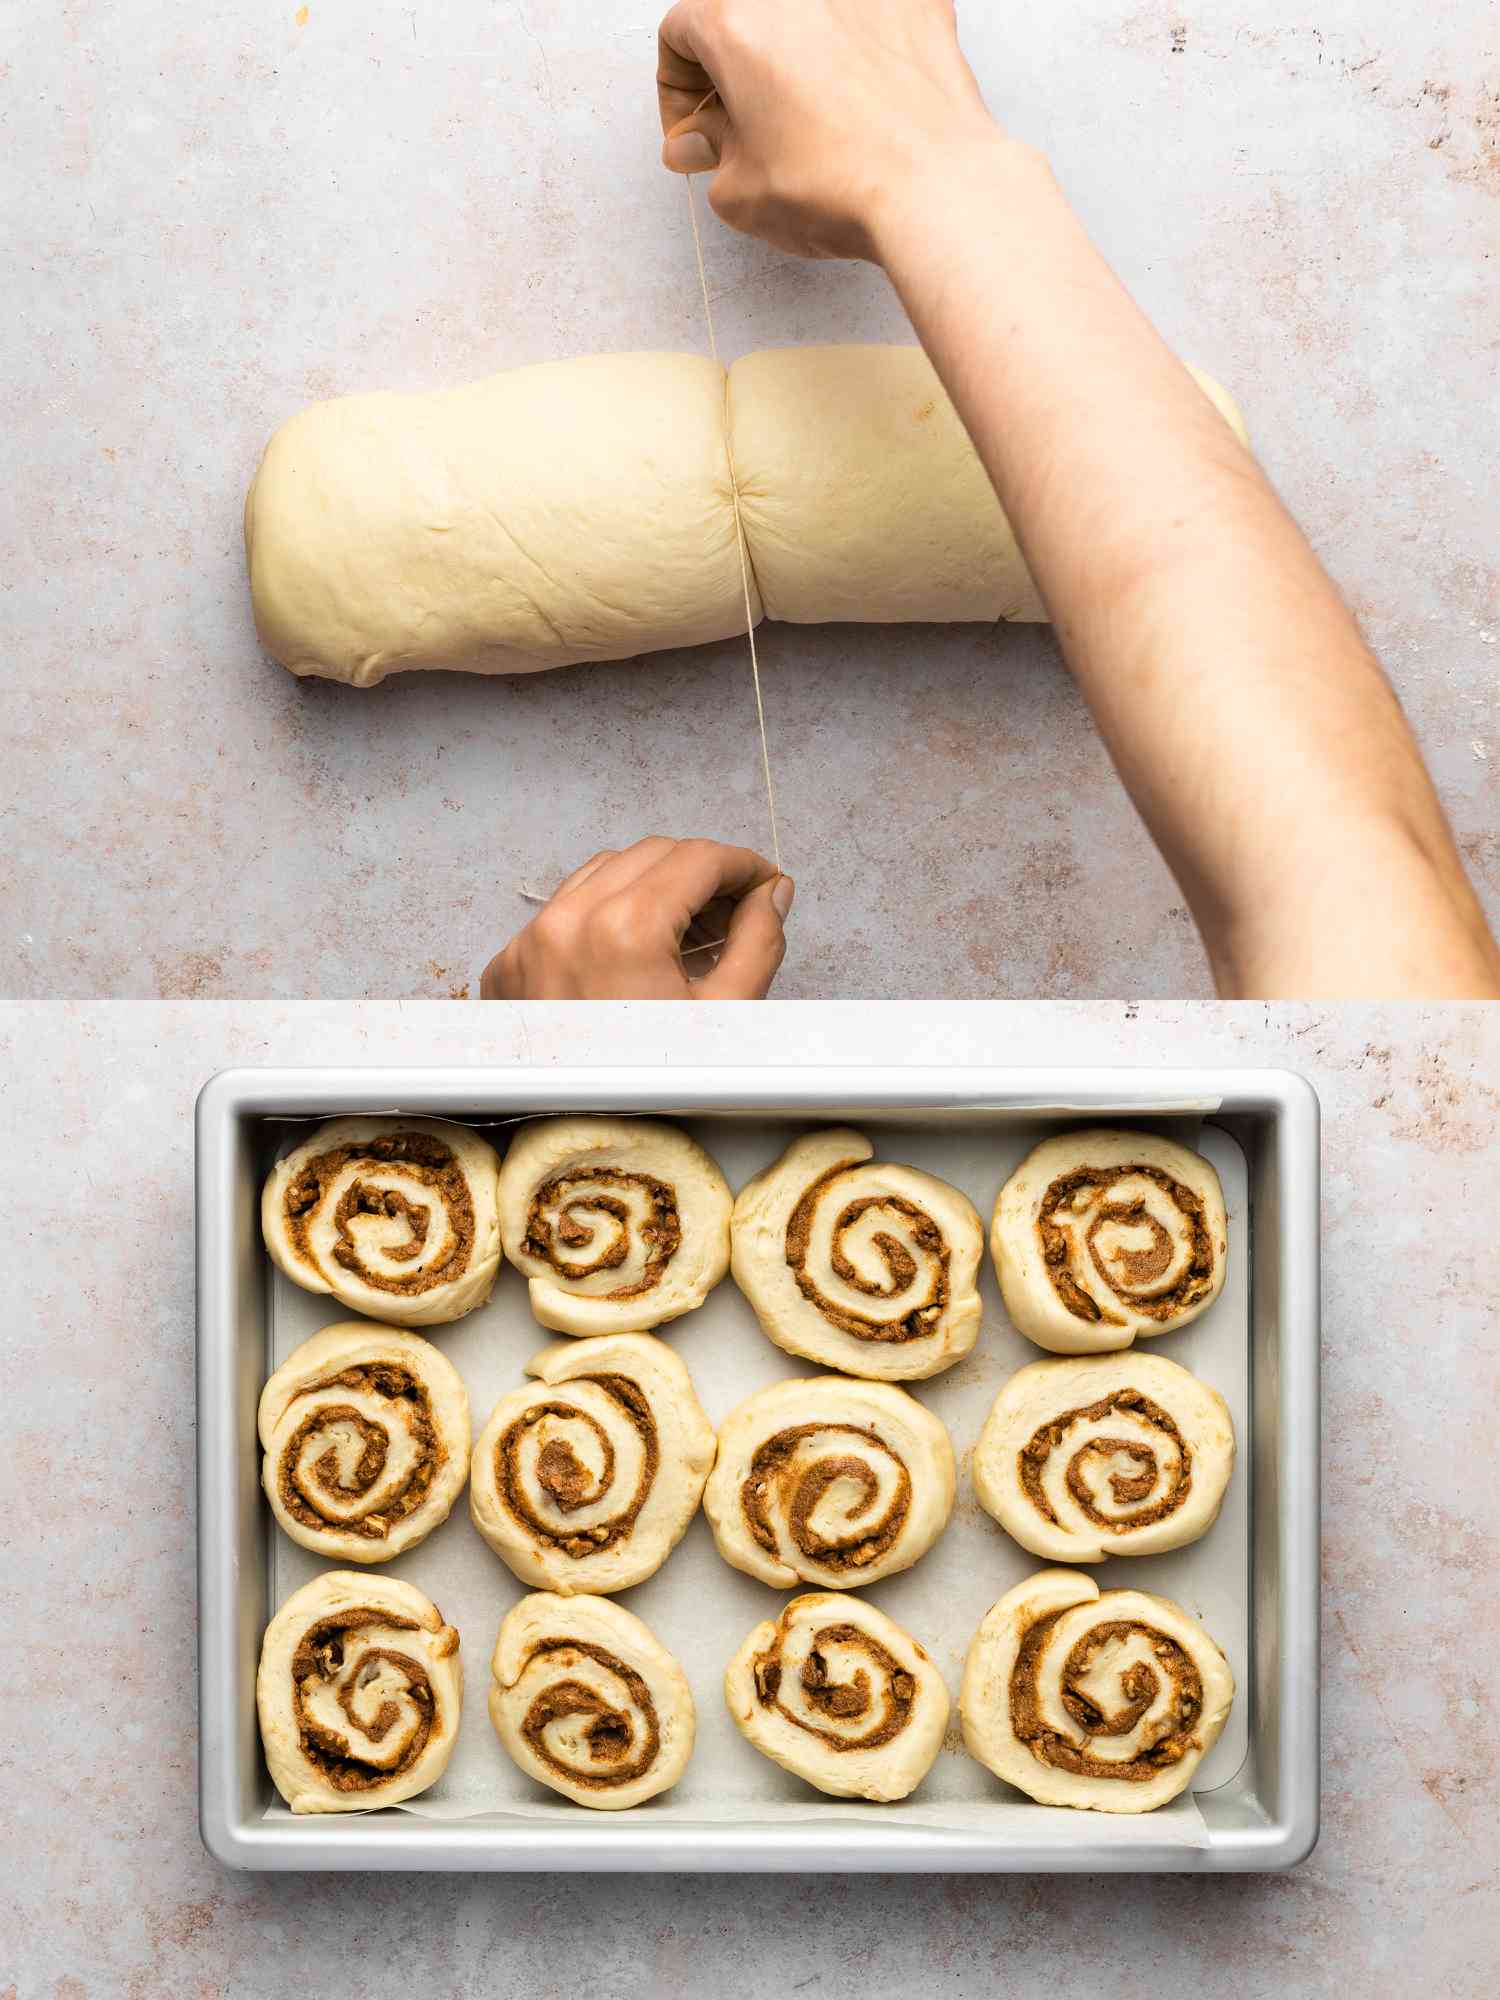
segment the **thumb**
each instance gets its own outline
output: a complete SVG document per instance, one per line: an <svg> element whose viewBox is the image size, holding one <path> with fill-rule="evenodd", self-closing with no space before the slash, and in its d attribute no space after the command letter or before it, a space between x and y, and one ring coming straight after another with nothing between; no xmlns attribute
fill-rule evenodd
<svg viewBox="0 0 1500 2000"><path fill-rule="evenodd" d="M728 115L718 100L714 99L674 125L664 140L661 155L663 165L671 171L688 174L713 171L721 164L729 121Z"/></svg>
<svg viewBox="0 0 1500 2000"><path fill-rule="evenodd" d="M785 956L784 918L790 909L795 891L791 877L781 875L763 884L740 901L729 924L725 945L714 970L693 989L698 997L710 999L764 999Z"/></svg>

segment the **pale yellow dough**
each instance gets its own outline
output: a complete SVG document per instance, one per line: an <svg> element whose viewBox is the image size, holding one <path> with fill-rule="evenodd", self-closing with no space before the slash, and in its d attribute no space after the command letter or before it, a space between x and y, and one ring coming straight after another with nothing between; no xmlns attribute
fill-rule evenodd
<svg viewBox="0 0 1500 2000"><path fill-rule="evenodd" d="M370 394L312 406L273 436L245 503L245 534L254 614L263 645L292 671L368 686L397 670L433 667L506 674L704 643L744 631L745 618L728 457L732 449L741 494L754 614L800 622L1041 620L1046 614L983 469L926 356L916 347L830 346L757 352L725 371L699 354L656 353L597 356L527 367L462 388L421 395ZM1226 393L1201 375L1199 383L1237 433L1244 429Z"/></svg>
<svg viewBox="0 0 1500 2000"><path fill-rule="evenodd" d="M940 1750L950 1711L948 1691L932 1658L910 1634L866 1600L833 1593L813 1593L794 1598L775 1621L764 1620L748 1636L725 1670L725 1699L732 1718L753 1747L824 1794L889 1802L904 1798L922 1782Z"/></svg>
<svg viewBox="0 0 1500 2000"><path fill-rule="evenodd" d="M423 395L372 394L315 405L289 420L272 438L246 500L245 529L253 605L261 643L291 671L369 686L402 669L441 666L483 673L513 673L725 638L745 627L723 420L724 372L705 357L649 353L598 356L519 369L458 389Z"/></svg>
<svg viewBox="0 0 1500 2000"><path fill-rule="evenodd" d="M650 1119L579 1116L536 1120L517 1127L499 1177L499 1214L505 1257L526 1276L533 1315L547 1329L581 1337L649 1330L695 1309L728 1270L732 1194L719 1168L699 1145L676 1126ZM675 1229L675 1248L665 1239Z"/></svg>
<svg viewBox="0 0 1500 2000"><path fill-rule="evenodd" d="M677 1661L639 1618L608 1598L535 1593L513 1606L502 1621L492 1662L489 1715L502 1745L523 1772L578 1804L598 1810L622 1810L638 1805L676 1784L688 1764L695 1740L696 1714L690 1687Z"/></svg>
<svg viewBox="0 0 1500 2000"><path fill-rule="evenodd" d="M263 1451L263 1486L279 1524L294 1541L327 1557L366 1564L384 1562L415 1546L446 1519L468 1473L470 1430L468 1395L456 1368L430 1341L410 1332L360 1320L330 1325L300 1345L268 1380L259 1402L258 1429Z"/></svg>
<svg viewBox="0 0 1500 2000"><path fill-rule="evenodd" d="M1151 1811L1184 1791L1223 1729L1236 1689L1225 1655L1198 1621L1170 1600L1136 1590L1102 1591L1091 1576L1051 1568L1037 1573L1002 1596L986 1615L969 1649L962 1682L960 1713L965 1744L973 1757L1039 1803L1124 1814ZM1195 1681L1190 1701L1182 1691Z"/></svg>
<svg viewBox="0 0 1500 2000"><path fill-rule="evenodd" d="M695 1394L687 1368L672 1348L649 1334L628 1334L554 1343L526 1364L536 1382L500 1398L475 1447L470 1495L471 1517L484 1538L522 1582L564 1595L603 1594L626 1589L655 1573L681 1538L697 1509L715 1452L715 1433Z"/></svg>
<svg viewBox="0 0 1500 2000"><path fill-rule="evenodd" d="M257 1706L266 1761L275 1784L294 1814L372 1810L397 1803L426 1790L441 1776L452 1754L460 1724L463 1684L458 1630L446 1624L434 1603L413 1586L385 1573L331 1571L313 1579L287 1598L265 1631L257 1679Z"/></svg>

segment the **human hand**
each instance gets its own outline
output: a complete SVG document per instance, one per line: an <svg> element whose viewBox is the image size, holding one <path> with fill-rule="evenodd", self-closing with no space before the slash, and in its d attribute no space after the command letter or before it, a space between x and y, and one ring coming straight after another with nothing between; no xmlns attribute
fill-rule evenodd
<svg viewBox="0 0 1500 2000"><path fill-rule="evenodd" d="M675 172L715 172L708 199L722 221L785 250L808 257L878 259L876 240L880 210L934 156L958 159L975 143L992 146L998 134L958 43L953 0L678 0L659 26L658 96L664 133L663 164Z"/></svg>
<svg viewBox="0 0 1500 2000"><path fill-rule="evenodd" d="M783 923L793 901L794 883L757 852L704 839L651 837L623 850L598 853L567 878L537 915L486 967L480 989L484 999L752 999L765 997L785 954Z"/></svg>

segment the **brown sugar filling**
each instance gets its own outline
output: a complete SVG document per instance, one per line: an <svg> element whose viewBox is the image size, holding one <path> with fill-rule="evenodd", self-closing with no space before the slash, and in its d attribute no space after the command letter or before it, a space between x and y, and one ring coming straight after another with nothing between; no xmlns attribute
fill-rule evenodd
<svg viewBox="0 0 1500 2000"><path fill-rule="evenodd" d="M1061 1700L1079 1731L1089 1740L1128 1735L1157 1700L1163 1676L1169 1685L1171 1728L1135 1760L1112 1761L1096 1757L1053 1732L1041 1715L1037 1685L1038 1661L1060 1612L1038 1620L1025 1634L1010 1678L1009 1701L1012 1732L1040 1762L1081 1776L1145 1783L1201 1746L1194 1734L1203 1710L1202 1677L1188 1653L1173 1638L1138 1620L1106 1620L1090 1628L1069 1652L1061 1676ZM1137 1660L1121 1676L1122 1707L1106 1716L1078 1686L1105 1643L1142 1633L1150 1643L1157 1666Z"/></svg>
<svg viewBox="0 0 1500 2000"><path fill-rule="evenodd" d="M757 1657L753 1664L754 1683L760 1703L837 1751L877 1749L896 1737L908 1722L916 1696L916 1680L893 1653L872 1636L853 1624L841 1623L818 1628L798 1678L803 1697L812 1709L833 1723L851 1723L872 1716L872 1727L858 1736L823 1727L783 1705L779 1698L785 1671L777 1649ZM837 1645L853 1646L865 1655L880 1680L881 1694L878 1716L869 1672L860 1667L851 1681L832 1681L823 1649Z"/></svg>
<svg viewBox="0 0 1500 2000"><path fill-rule="evenodd" d="M537 1479L555 1506L566 1515L607 1496L615 1478L616 1452L607 1431L593 1414L557 1396L531 1406L504 1431L495 1447L495 1481L510 1513L524 1524L539 1543L575 1558L595 1555L629 1535L653 1485L661 1461L657 1426L646 1395L631 1378L613 1374L579 1378L593 1383L616 1403L642 1441L642 1466L633 1491L608 1519L576 1532L560 1528L536 1511L526 1494L520 1456L528 1432L547 1415L583 1423L595 1434L601 1447L602 1469L596 1479L565 1439L549 1439L537 1455Z"/></svg>
<svg viewBox="0 0 1500 2000"><path fill-rule="evenodd" d="M741 1487L741 1503L749 1531L758 1544L775 1557L780 1543L771 1517L773 1507L798 1551L823 1568L853 1570L866 1567L889 1551L905 1527L910 1508L913 1487L908 1469L874 1429L857 1425L814 1423L782 1429L757 1447ZM824 1435L854 1438L891 1460L897 1467L897 1484L886 1511L876 1523L829 1540L814 1533L810 1518L829 1488L842 1478L853 1481L860 1496L847 1515L852 1518L875 1501L879 1480L864 1456L835 1450L806 1467L796 1465L797 1448L805 1438Z"/></svg>
<svg viewBox="0 0 1500 2000"><path fill-rule="evenodd" d="M1131 1311L1159 1321L1172 1317L1206 1295L1214 1275L1214 1247L1201 1196L1162 1170L1140 1163L1107 1170L1082 1167L1056 1180L1048 1188L1039 1208L1038 1228L1045 1265L1056 1293L1070 1312L1091 1323L1125 1324L1121 1317L1104 1309L1075 1279L1068 1267L1070 1232L1053 1217L1082 1188L1098 1190L1102 1200L1085 1236L1089 1258L1100 1280L1113 1293L1117 1289L1094 1244L1102 1225L1123 1222L1150 1227L1152 1241L1145 1250L1126 1253L1116 1261L1123 1263L1128 1288L1149 1284L1169 1270L1173 1256L1171 1236L1139 1200L1109 1203L1107 1190L1122 1180L1139 1177L1151 1180L1173 1201L1188 1222L1190 1247L1187 1264L1177 1283L1152 1297L1130 1297Z"/></svg>
<svg viewBox="0 0 1500 2000"><path fill-rule="evenodd" d="M1176 1469L1162 1494L1149 1505L1142 1505L1155 1488L1161 1467L1151 1446L1138 1440L1098 1437L1086 1440L1070 1457L1064 1478L1068 1491L1085 1516L1100 1528L1123 1535L1167 1516L1183 1504L1193 1486L1191 1449L1171 1415L1141 1392L1128 1387L1111 1393L1090 1405L1067 1410L1038 1429L1018 1454L1018 1477L1027 1496L1043 1518L1056 1524L1058 1518L1043 1488L1043 1476L1052 1453L1066 1445L1067 1432L1074 1424L1103 1421L1116 1412L1125 1412L1154 1429L1177 1448ZM1110 1484L1116 1505L1133 1507L1127 1518L1116 1518L1099 1511L1085 1477L1090 1459L1106 1460L1117 1454L1127 1457L1140 1469L1134 1475L1110 1474Z"/></svg>
<svg viewBox="0 0 1500 2000"><path fill-rule="evenodd" d="M612 1704L584 1682L565 1677L549 1684L532 1702L521 1725L521 1733L539 1761L577 1785L602 1789L630 1783L650 1770L660 1749L660 1723L650 1691L642 1676L603 1647L578 1639L564 1637L537 1643L526 1664L540 1656L569 1653L590 1658L623 1684L642 1719L643 1738L637 1749L635 1726L628 1710ZM590 1717L584 1732L591 1756L606 1769L577 1770L552 1754L545 1737L550 1725L574 1716Z"/></svg>
<svg viewBox="0 0 1500 2000"><path fill-rule="evenodd" d="M421 1507L448 1455L434 1424L428 1390L412 1373L399 1365L381 1362L348 1368L301 1391L297 1400L338 1388L375 1394L391 1404L389 1422L405 1428L420 1451L404 1486L384 1498L377 1512L340 1517L323 1513L316 1494L298 1481L303 1448L322 1428L349 1424L362 1438L362 1451L349 1480L340 1479L337 1450L332 1443L312 1464L312 1476L323 1490L349 1500L376 1492L388 1458L388 1431L351 1404L322 1403L308 1413L287 1441L277 1467L277 1493L288 1515L311 1529L334 1529L374 1540L384 1539L395 1525Z"/></svg>
<svg viewBox="0 0 1500 2000"><path fill-rule="evenodd" d="M925 1296L894 1321L868 1317L827 1298L805 1268L819 1199L849 1169L841 1163L811 1183L791 1213L786 1229L785 1254L800 1292L835 1328L862 1340L894 1344L932 1336L949 1301L949 1250L939 1226L924 1211L905 1198L892 1194L863 1196L847 1203L838 1215L832 1234L831 1262L834 1273L850 1287L873 1299L897 1299L916 1282L918 1264L905 1244L885 1230L872 1238L886 1265L888 1276L884 1284L862 1277L841 1246L841 1239L870 1208L883 1208L903 1217L916 1241L932 1260L933 1278Z"/></svg>
<svg viewBox="0 0 1500 2000"><path fill-rule="evenodd" d="M351 1792L382 1786L409 1769L420 1757L437 1722L437 1697L424 1664L409 1655L387 1647L358 1645L357 1634L363 1626L418 1630L415 1619L372 1607L356 1607L327 1616L307 1628L292 1658L293 1704L303 1755L336 1791ZM392 1765L376 1766L358 1757L348 1738L316 1721L305 1710L305 1691L310 1681L338 1681L337 1702L359 1734L376 1744L403 1720L400 1703L386 1698L372 1722L357 1721L353 1704L364 1676L382 1662L394 1666L404 1675L415 1715L399 1758Z"/></svg>
<svg viewBox="0 0 1500 2000"><path fill-rule="evenodd" d="M597 1296L619 1301L639 1296L654 1288L681 1244L681 1224L674 1189L650 1175L602 1166L556 1177L533 1192L523 1246L526 1253L547 1264L561 1279L571 1282L622 1266L629 1252L631 1217L627 1201L607 1191L613 1186L643 1189L648 1199L648 1214L638 1227L646 1253L646 1265L638 1280ZM582 1248L595 1232L587 1221L574 1220L573 1210L611 1215L618 1226L590 1263L568 1261L560 1255L560 1246ZM551 1207L560 1210L555 1236L546 1211Z"/></svg>
<svg viewBox="0 0 1500 2000"><path fill-rule="evenodd" d="M402 1166L405 1178L433 1191L432 1206L425 1206L400 1190L378 1187L355 1177L343 1191L333 1212L336 1235L331 1254L336 1262L366 1285L394 1294L415 1296L452 1281L468 1268L474 1246L475 1222L471 1192L459 1161L447 1144L430 1134L398 1131L357 1144L335 1148L310 1160L287 1186L283 1203L287 1232L296 1254L314 1269L318 1268L307 1231L337 1178L351 1162ZM350 1224L358 1214L401 1216L410 1231L408 1240L384 1252L396 1262L416 1261L426 1250L435 1210L447 1217L447 1234L440 1250L422 1268L400 1276L370 1271L362 1263Z"/></svg>

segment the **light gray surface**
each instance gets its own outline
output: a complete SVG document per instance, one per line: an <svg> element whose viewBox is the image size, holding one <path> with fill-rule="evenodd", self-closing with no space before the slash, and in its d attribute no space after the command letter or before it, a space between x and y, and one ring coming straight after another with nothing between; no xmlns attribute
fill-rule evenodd
<svg viewBox="0 0 1500 2000"><path fill-rule="evenodd" d="M238 509L268 431L308 400L365 388L441 386L542 357L704 343L682 185L658 172L651 82L657 5L640 0L264 5L86 0L42 10L3 0L0 134L25 187L7 215L0 495L0 620L10 685L0 897L13 992L36 995L439 994L464 985L527 912L516 883L546 890L589 852L655 831L766 840L743 645L497 683L411 676L369 693L294 681L257 652L244 589ZM1471 0L1413 9L1397 0L1262 0L1088 0L1025 11L970 2L964 36L995 111L1048 150L1102 245L1174 344L1238 392L1260 452L1364 619L1411 712L1492 915L1500 914L1500 741L1493 700L1500 634L1494 481L1494 255L1500 244L1500 80L1492 9ZM801 885L782 995L1206 993L1206 969L1175 890L1124 800L1046 632L972 628L772 628L764 669L787 864ZM876 272L789 261L713 228L707 246L725 348L907 335Z"/></svg>
<svg viewBox="0 0 1500 2000"><path fill-rule="evenodd" d="M616 1010L233 1006L0 1010L7 1220L20 1301L0 1326L8 1399L0 1480L11 1515L7 1665L28 1682L24 1727L3 1734L8 1859L0 1901L0 1991L24 2000L100 2000L306 1992L337 2000L401 1991L536 2000L595 1992L663 2000L732 1988L750 2000L858 1996L1146 1993L1173 2000L1230 1990L1251 2000L1419 1991L1467 2000L1489 1992L1500 1914L1492 1835L1498 1808L1495 1576L1500 1522L1491 1448L1496 1416L1493 1159L1500 1140L1500 1020L1493 1009L1144 1008ZM191 1102L202 1078L227 1062L779 1062L791 1039L807 1062L1289 1064L1316 1083L1325 1105L1325 1833L1310 1861L1287 1878L868 1882L421 1879L268 1881L228 1876L199 1850L194 1823Z"/></svg>

